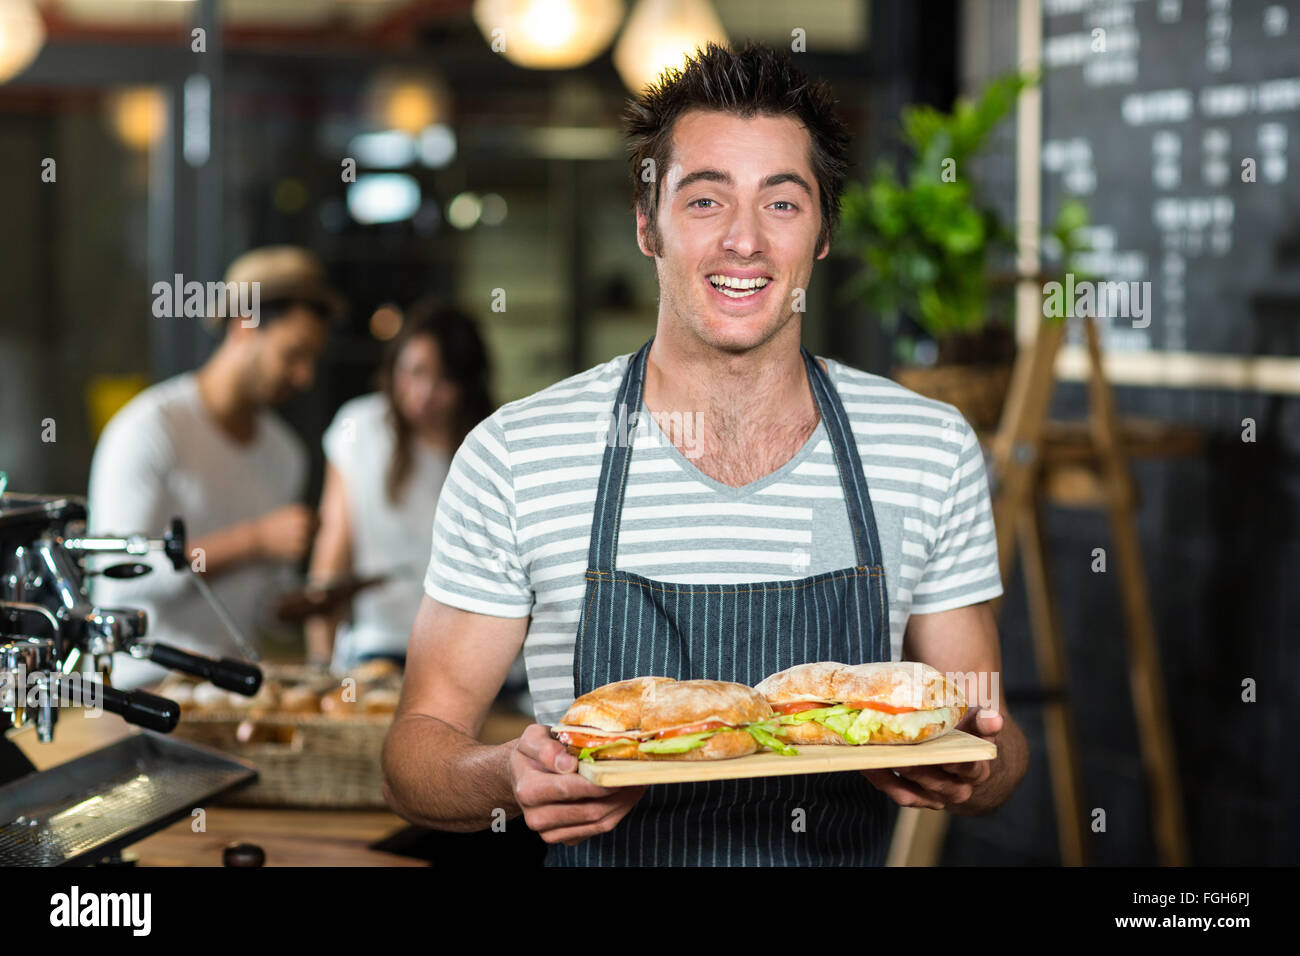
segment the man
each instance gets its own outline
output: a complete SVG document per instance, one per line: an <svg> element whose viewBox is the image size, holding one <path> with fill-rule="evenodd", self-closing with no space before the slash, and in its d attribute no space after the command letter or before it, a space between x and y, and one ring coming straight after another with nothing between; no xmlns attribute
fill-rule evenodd
<svg viewBox="0 0 1300 956"><path fill-rule="evenodd" d="M998 743L998 760L940 767L621 789L598 788L575 773L576 762L547 732L578 692L641 673L753 682L802 660L921 660L946 673L1000 672L999 640L988 601L1002 593L983 461L974 433L954 407L920 397L885 379L800 352L800 304L815 260L828 255L849 142L824 85L808 83L783 56L754 44L737 53L711 45L682 71L638 97L628 112L638 245L656 264L661 292L656 336L645 346L502 408L471 433L453 463L437 512L425 597L411 636L403 698L384 753L387 800L410 821L445 830L486 829L499 809L522 819L550 845L547 864L880 864L889 838L889 802L979 815L1003 803L1024 773L1027 748L1000 695L962 727ZM496 690L522 642L538 722L511 743L489 747L475 741ZM628 439L593 423L638 415ZM657 422L701 422L700 432L669 426L666 440ZM794 808L805 810L806 831L790 827Z"/></svg>
<svg viewBox="0 0 1300 956"><path fill-rule="evenodd" d="M253 249L231 264L225 279L230 305L256 303L246 316L233 306L208 315L209 328L222 336L217 348L197 372L184 373L143 390L112 418L99 439L92 462L88 501L89 525L93 533L160 533L175 514L186 521L187 552L252 647L270 590L290 584L283 573L306 554L314 530L315 514L300 502L309 464L304 443L269 408L310 387L330 324L343 308L314 255L294 246ZM94 577L93 598L100 606L142 606L149 615L149 637L210 656L246 657L190 579L160 556L152 556L153 572L133 581ZM117 653L111 681L117 686L132 687L162 679L167 670Z"/></svg>

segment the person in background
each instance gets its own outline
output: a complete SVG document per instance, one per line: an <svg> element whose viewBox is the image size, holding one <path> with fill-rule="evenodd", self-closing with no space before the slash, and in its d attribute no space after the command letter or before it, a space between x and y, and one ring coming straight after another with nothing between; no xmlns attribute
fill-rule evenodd
<svg viewBox="0 0 1300 956"><path fill-rule="evenodd" d="M328 285L320 262L310 253L294 246L276 246L250 250L230 265L225 283L258 283L256 322L234 315L206 317L210 329L221 336L218 346L200 368L149 386L126 404L106 425L93 455L88 496L90 533L162 533L174 515L186 521L187 552L252 648L257 649L257 631L275 588L284 586L287 573L307 553L316 521L313 512L301 502L308 466L305 443L270 408L311 387L316 363L326 343L329 325L343 314L343 299ZM210 656L246 657L191 581L159 554L139 558L153 566L152 572L137 579L92 578L92 597L99 606L138 606L148 612L148 637ZM113 658L112 684L128 688L156 682L170 672L151 663L117 653Z"/></svg>
<svg viewBox="0 0 1300 956"><path fill-rule="evenodd" d="M430 297L410 308L399 333L388 345L379 376L379 390L344 403L323 436L326 470L319 513L320 525L309 568L311 582L324 584L350 572L358 577L385 576L387 580L354 595L350 622L339 611L307 619L306 630L309 664L340 672L366 660L384 657L403 664L410 631L423 595L423 574L430 557L435 508L452 456L470 430L495 409L488 387L489 365L487 351L471 316Z"/></svg>

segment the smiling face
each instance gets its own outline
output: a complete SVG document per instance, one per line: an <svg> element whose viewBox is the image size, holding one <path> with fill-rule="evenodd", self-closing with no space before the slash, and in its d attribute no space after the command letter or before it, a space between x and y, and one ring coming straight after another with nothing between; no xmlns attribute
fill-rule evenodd
<svg viewBox="0 0 1300 956"><path fill-rule="evenodd" d="M736 353L760 347L796 320L796 290L807 290L814 258L824 258L829 247L817 248L821 219L817 182L809 161L811 142L806 130L788 116L758 115L746 120L725 112L695 110L680 117L673 131L672 161L661 185L657 223L659 240L656 261L660 290L660 333L693 339L712 349ZM647 218L638 210L638 242L644 254L654 255Z"/></svg>

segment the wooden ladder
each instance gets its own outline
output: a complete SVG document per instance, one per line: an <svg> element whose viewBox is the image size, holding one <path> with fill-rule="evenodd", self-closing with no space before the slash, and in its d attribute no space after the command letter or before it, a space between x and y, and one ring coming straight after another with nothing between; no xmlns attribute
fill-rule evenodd
<svg viewBox="0 0 1300 956"><path fill-rule="evenodd" d="M986 441L992 457L993 508L1002 581L1009 582L1018 543L1021 548L1062 863L1073 866L1088 864L1087 831L1091 817L1083 796L1076 724L1069 704L1066 656L1052 578L1043 517L1046 503L1108 511L1126 629L1129 675L1142 758L1150 787L1154 835L1162 865L1185 865L1189 862L1181 796L1136 519L1138 498L1128 457L1181 457L1200 453L1200 435L1186 427L1118 417L1110 384L1106 378L1095 320L1083 317L1090 363L1088 384L1089 414L1085 422L1052 422L1047 419L1055 386L1055 361L1066 331L1066 322L1043 320L1031 344L1019 353L999 427ZM948 822L948 813L901 807L886 865L933 865L938 862Z"/></svg>

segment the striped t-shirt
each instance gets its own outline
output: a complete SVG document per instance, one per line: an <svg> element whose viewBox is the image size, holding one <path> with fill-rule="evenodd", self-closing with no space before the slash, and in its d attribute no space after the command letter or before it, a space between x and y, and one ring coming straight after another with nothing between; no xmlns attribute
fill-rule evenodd
<svg viewBox="0 0 1300 956"><path fill-rule="evenodd" d="M663 433L681 435L688 453L693 446L692 416L654 421L644 404L633 425L610 418L630 352L503 406L473 430L455 455L439 499L425 589L428 596L459 609L501 617L531 617L523 649L537 722L555 724L573 701L575 637L580 617L597 485L606 443L629 434L633 445L619 535L616 568L666 582L691 584L753 582L801 578L857 564L846 506L824 421L791 460L772 473L738 489L705 476ZM920 396L887 379L823 359L852 425L877 522L888 588L892 659L899 660L908 615L947 610L991 599L1002 593L983 456L974 431L953 406Z"/></svg>

